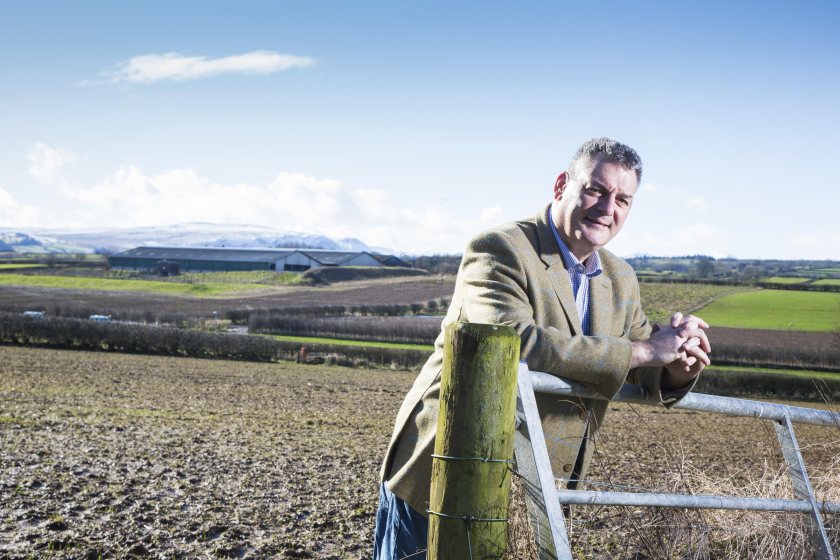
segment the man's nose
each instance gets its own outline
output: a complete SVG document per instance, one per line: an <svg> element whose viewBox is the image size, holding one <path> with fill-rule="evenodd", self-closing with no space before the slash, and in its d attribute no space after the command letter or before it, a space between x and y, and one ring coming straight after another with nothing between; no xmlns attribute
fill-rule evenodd
<svg viewBox="0 0 840 560"><path fill-rule="evenodd" d="M606 215L613 214L615 207L615 194L605 194L599 198L598 207L601 212Z"/></svg>

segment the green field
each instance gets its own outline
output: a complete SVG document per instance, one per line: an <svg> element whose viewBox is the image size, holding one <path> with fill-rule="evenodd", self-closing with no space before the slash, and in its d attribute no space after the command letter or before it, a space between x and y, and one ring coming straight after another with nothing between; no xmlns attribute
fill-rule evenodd
<svg viewBox="0 0 840 560"><path fill-rule="evenodd" d="M832 331L840 326L840 293L810 292L787 290L759 290L732 294L723 297L698 310L697 314L714 326L778 330L818 331L823 332Z"/></svg>
<svg viewBox="0 0 840 560"><path fill-rule="evenodd" d="M753 288L721 285L645 282L640 283L642 308L651 322L663 323L667 321L673 312L689 313L725 295L753 290Z"/></svg>
<svg viewBox="0 0 840 560"><path fill-rule="evenodd" d="M186 283L159 281L129 280L83 277L34 275L10 274L0 274L0 285L13 285L51 288L102 291L136 291L162 293L200 297L214 297L238 294L244 292L262 289L266 289L266 285L213 282L199 283Z"/></svg>
<svg viewBox="0 0 840 560"><path fill-rule="evenodd" d="M240 284L283 285L292 285L301 283L302 274L291 272L259 271L236 271L232 272L192 273L187 273L171 277L165 281L180 283L203 283Z"/></svg>
<svg viewBox="0 0 840 560"><path fill-rule="evenodd" d="M840 380L840 373L832 372L770 368L751 367L741 366L728 366L730 365L719 366L711 365L706 368L707 371L730 372L742 372L766 375L768 376L779 375L784 375L808 378L809 379L821 379Z"/></svg>
<svg viewBox="0 0 840 560"><path fill-rule="evenodd" d="M840 286L840 279L820 279L822 280L817 280L812 284L817 285L821 285Z"/></svg>
<svg viewBox="0 0 840 560"><path fill-rule="evenodd" d="M44 268L47 266L43 264L25 263L20 264L8 263L2 263L0 266L0 270L19 270L23 269Z"/></svg>
<svg viewBox="0 0 840 560"><path fill-rule="evenodd" d="M434 350L434 345L427 345L365 341L316 337L293 336L279 335L263 335L279 340L297 342L305 344L328 344L346 346L363 347L404 349L426 351L430 353Z"/></svg>
<svg viewBox="0 0 840 560"><path fill-rule="evenodd" d="M770 283L781 284L800 284L811 280L810 278L800 277L780 277L776 276L767 278L763 281Z"/></svg>

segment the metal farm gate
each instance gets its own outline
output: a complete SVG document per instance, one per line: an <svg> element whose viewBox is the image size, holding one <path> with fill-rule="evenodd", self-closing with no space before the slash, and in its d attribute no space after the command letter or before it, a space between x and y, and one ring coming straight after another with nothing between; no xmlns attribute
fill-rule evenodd
<svg viewBox="0 0 840 560"><path fill-rule="evenodd" d="M561 504L606 506L610 505L702 509L721 509L809 513L812 526L811 537L818 560L834 560L835 556L831 549L822 518L822 513L840 514L840 502L817 502L794 433L793 423L840 427L840 413L799 407L689 392L674 408L772 420L792 483L796 500L765 498L743 498L730 496L613 492L557 489L535 400L534 391L548 394L605 400L601 396L576 383L566 381L542 372L530 371L525 363L520 363L518 374L517 430L515 436L515 454L517 469L524 481L527 509L533 526L540 559L573 560ZM625 384L615 401L647 405L659 405L658 399L649 395L644 387Z"/></svg>

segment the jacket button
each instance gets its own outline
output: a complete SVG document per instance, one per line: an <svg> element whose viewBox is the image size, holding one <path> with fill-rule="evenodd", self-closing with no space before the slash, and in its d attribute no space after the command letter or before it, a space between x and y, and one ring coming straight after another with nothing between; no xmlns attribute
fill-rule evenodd
<svg viewBox="0 0 840 560"><path fill-rule="evenodd" d="M568 473L572 471L573 465L571 464L564 464L563 467L563 471Z"/></svg>
<svg viewBox="0 0 840 560"><path fill-rule="evenodd" d="M585 421L587 420L589 415L587 411L586 410L582 410L579 414L579 416L581 420Z"/></svg>

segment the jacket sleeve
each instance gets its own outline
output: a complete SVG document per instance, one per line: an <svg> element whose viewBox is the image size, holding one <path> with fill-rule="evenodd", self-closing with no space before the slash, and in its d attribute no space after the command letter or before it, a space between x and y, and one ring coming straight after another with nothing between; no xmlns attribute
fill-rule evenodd
<svg viewBox="0 0 840 560"><path fill-rule="evenodd" d="M649 394L658 396L659 401L664 405L669 408L675 404L691 390L696 382L696 378L686 386L676 389L663 392L661 387L662 379L665 369L660 366L654 367L641 367L630 370L626 382L644 386ZM636 295L634 299L637 303L633 311L633 319L629 337L631 341L647 340L650 336L652 329L641 308L638 282L635 282L634 287Z"/></svg>

